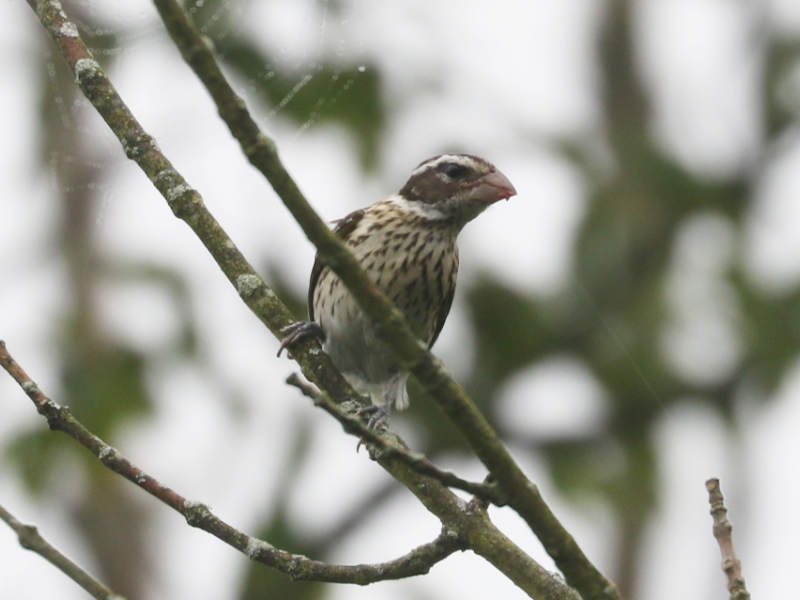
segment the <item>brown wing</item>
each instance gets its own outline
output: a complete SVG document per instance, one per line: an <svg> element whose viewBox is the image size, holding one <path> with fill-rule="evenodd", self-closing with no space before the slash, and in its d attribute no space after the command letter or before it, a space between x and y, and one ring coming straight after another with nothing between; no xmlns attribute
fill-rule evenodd
<svg viewBox="0 0 800 600"><path fill-rule="evenodd" d="M428 346L430 350L437 339L442 329L450 311L455 291L455 284L451 288L444 301L440 312L438 316L435 329L434 334Z"/></svg>
<svg viewBox="0 0 800 600"><path fill-rule="evenodd" d="M352 212L343 218L335 221L334 233L341 239L346 241L348 237L354 230L364 215L364 209L360 209ZM315 288L321 274L325 267L317 253L311 273L308 294L308 308L309 320L314 321L314 314L313 301Z"/></svg>
<svg viewBox="0 0 800 600"><path fill-rule="evenodd" d="M428 346L429 350L433 346L440 334L451 308L455 292L459 262L458 251L456 246L453 260L454 260L448 280L448 289L443 300L439 314L437 316L434 333Z"/></svg>

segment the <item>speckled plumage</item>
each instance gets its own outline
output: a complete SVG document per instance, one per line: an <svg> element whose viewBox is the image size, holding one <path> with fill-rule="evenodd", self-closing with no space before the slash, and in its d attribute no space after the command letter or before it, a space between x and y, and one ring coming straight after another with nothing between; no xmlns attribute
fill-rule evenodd
<svg viewBox="0 0 800 600"><path fill-rule="evenodd" d="M508 179L487 161L471 155L442 155L423 162L414 171L399 193L363 209L355 211L336 223L335 231L352 251L368 275L404 314L414 333L430 347L438 337L450 309L454 293L459 262L456 238L463 226L491 204L516 193ZM354 388L361 393L369 395L374 403L388 412L392 405L402 409L408 406L406 383L409 373L401 369L392 351L379 337L374 327L336 274L317 260L312 270L308 299L310 319L318 325L324 335L323 347ZM305 335L309 329L292 328L282 347Z"/></svg>
<svg viewBox="0 0 800 600"><path fill-rule="evenodd" d="M402 198L394 197L353 213L340 222L337 231L347 231L344 239L369 276L404 314L414 333L430 347L440 332L449 311L455 289L458 260L456 237L460 228L451 220L429 220L418 214L410 213ZM391 351L377 336L373 327L337 276L327 268L321 268L317 279L312 283L309 302L310 315L325 331L324 349L331 355L338 367L359 391L379 398L383 385L391 388L392 400L398 409L406 408L408 402L405 385L408 374L399 371Z"/></svg>

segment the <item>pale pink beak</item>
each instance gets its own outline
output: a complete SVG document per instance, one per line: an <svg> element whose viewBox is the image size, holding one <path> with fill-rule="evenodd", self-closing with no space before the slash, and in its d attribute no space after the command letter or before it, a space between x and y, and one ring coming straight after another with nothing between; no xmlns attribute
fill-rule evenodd
<svg viewBox="0 0 800 600"><path fill-rule="evenodd" d="M485 187L492 188L493 196L489 201L497 201L501 199L507 199L517 194L516 190L507 177L501 172L496 170L484 176L479 179L481 187Z"/></svg>

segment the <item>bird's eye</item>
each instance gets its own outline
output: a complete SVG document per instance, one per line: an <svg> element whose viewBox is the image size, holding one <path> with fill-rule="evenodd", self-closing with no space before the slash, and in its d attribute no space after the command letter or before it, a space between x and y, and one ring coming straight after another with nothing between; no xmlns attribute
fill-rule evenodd
<svg viewBox="0 0 800 600"><path fill-rule="evenodd" d="M469 174L470 170L469 168L463 165L456 163L445 163L440 166L440 171L452 179L459 179L464 177Z"/></svg>

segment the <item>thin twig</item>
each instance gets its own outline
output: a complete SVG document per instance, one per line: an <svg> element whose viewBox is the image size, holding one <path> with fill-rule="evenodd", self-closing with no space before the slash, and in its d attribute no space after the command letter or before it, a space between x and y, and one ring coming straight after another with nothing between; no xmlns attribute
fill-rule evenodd
<svg viewBox="0 0 800 600"><path fill-rule="evenodd" d="M456 551L464 548L464 542L453 532L442 533L430 543L425 544L394 560L375 564L341 565L329 564L277 548L268 543L241 532L214 515L206 505L188 500L173 490L161 484L153 477L131 463L121 453L85 428L69 411L46 396L9 353L4 342L0 340L0 364L17 382L33 402L38 412L46 418L50 428L70 436L90 451L107 467L146 491L184 516L188 523L211 534L245 554L251 559L271 566L297 579L344 583L367 584L377 581L402 578L427 573L432 566ZM104 598L112 592L108 591L100 597Z"/></svg>
<svg viewBox="0 0 800 600"><path fill-rule="evenodd" d="M112 590L89 574L50 544L39 534L37 527L22 523L18 520L2 506L0 506L0 520L4 521L17 535L20 545L24 548L38 554L61 571L86 591L94 598L102 600L125 600L122 596L115 594Z"/></svg>
<svg viewBox="0 0 800 600"><path fill-rule="evenodd" d="M463 490L498 506L506 505L506 499L500 490L493 484L471 482L459 477L454 473L437 468L424 454L411 452L398 437L390 433L381 433L368 427L357 417L344 411L342 406L336 404L324 393L314 386L303 380L295 372L285 379L288 384L298 388L304 395L312 399L314 403L338 420L347 432L359 437L369 448L371 457L392 456L407 464L418 472L436 479L446 486Z"/></svg>
<svg viewBox="0 0 800 600"><path fill-rule="evenodd" d="M259 129L243 101L229 85L215 59L208 42L190 20L176 0L153 0L169 33L185 60L203 83L217 105L218 111L250 162L263 174L316 248L321 261L338 275L401 361L415 376L457 427L508 497L508 503L526 522L538 537L569 583L586 598L616 600L620 597L615 585L603 576L588 559L569 532L564 528L542 498L538 489L524 474L489 423L463 389L452 378L441 363L413 333L401 313L371 281L348 249L315 212L280 160L274 142Z"/></svg>
<svg viewBox="0 0 800 600"><path fill-rule="evenodd" d="M706 488L709 495L710 513L713 518L713 534L719 544L722 560L722 569L726 576L730 600L750 600L750 595L746 588L745 581L741 571L741 562L736 556L734 549L732 537L732 525L727 517L727 510L724 504L724 499L719 484L719 479L713 478L706 481Z"/></svg>

